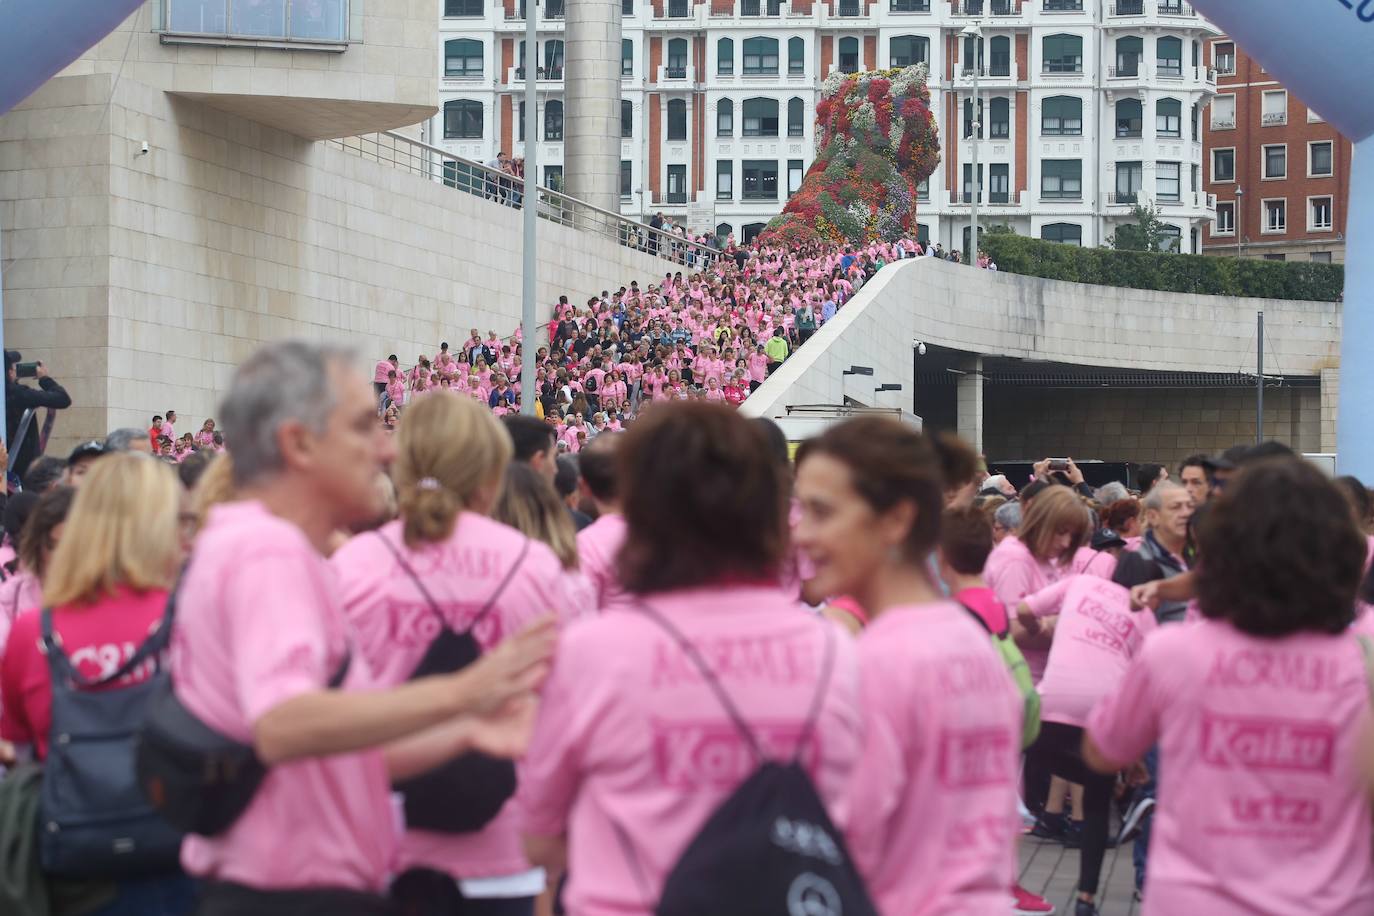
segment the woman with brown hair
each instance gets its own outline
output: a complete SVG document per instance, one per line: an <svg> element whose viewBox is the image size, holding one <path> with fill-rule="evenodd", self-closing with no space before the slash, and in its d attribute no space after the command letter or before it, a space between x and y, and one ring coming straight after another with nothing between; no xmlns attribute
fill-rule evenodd
<svg viewBox="0 0 1374 916"><path fill-rule="evenodd" d="M986 631L969 610L944 598L931 570L931 555L939 540L942 513L951 485L972 478L978 456L956 437L928 437L893 420L871 417L848 421L805 443L799 452L796 491L803 509L795 540L814 565L813 584L826 594L852 595L872 619L858 638L862 706L866 717L863 750L846 799L846 834L881 913L1007 913L1014 868L1015 789L1023 702Z"/></svg>
<svg viewBox="0 0 1374 916"><path fill-rule="evenodd" d="M618 555L619 581L628 598L567 629L562 640L522 772L522 805L526 812L527 848L535 862L555 870L569 864L565 901L569 913L613 912L641 916L654 912L675 864L710 816L764 760L795 760L805 766L825 803L838 804L858 754L859 724L854 646L831 623L801 612L777 584L787 545L788 498L784 478L761 428L726 406L692 402L658 405L643 416L617 445L618 493L628 534Z"/></svg>

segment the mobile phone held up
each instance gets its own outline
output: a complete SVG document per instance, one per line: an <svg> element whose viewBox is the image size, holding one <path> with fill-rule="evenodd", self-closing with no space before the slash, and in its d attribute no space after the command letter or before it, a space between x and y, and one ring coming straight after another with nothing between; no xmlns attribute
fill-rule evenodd
<svg viewBox="0 0 1374 916"><path fill-rule="evenodd" d="M38 368L41 364L38 360L31 362L20 362L15 364L16 378L32 378L36 377Z"/></svg>
<svg viewBox="0 0 1374 916"><path fill-rule="evenodd" d="M1049 470L1054 471L1067 471L1069 468L1069 459L1065 458L1051 458L1049 465Z"/></svg>

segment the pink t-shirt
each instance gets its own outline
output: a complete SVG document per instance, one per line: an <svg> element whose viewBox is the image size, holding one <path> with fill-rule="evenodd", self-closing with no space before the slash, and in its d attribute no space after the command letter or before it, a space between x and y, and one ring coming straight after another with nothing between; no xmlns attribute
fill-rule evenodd
<svg viewBox="0 0 1374 916"><path fill-rule="evenodd" d="M577 534L577 540L581 569L595 589L597 608L604 609L625 599L626 595L620 584L616 567L617 555L626 537L627 525L623 517L618 514L609 513L601 516L589 526Z"/></svg>
<svg viewBox="0 0 1374 916"><path fill-rule="evenodd" d="M0 656L2 656L13 624L24 611L42 607L42 585L36 577L24 569L20 569L0 584Z"/></svg>
<svg viewBox="0 0 1374 916"><path fill-rule="evenodd" d="M213 506L182 582L172 649L175 690L187 708L211 727L238 741L251 741L253 723L285 700L324 689L354 642L332 569L296 526L273 515L254 500ZM332 887L380 892L385 886L398 841L388 775L379 749L292 761L272 768L244 815L227 832L215 838L188 836L182 845L182 862L189 874L266 889ZM365 655L354 650L343 690L366 690L375 687Z"/></svg>
<svg viewBox="0 0 1374 916"><path fill-rule="evenodd" d="M1105 550L1099 551L1086 546L1077 550L1070 565L1070 574L1078 574L1087 573L1103 579L1111 580L1117 565L1117 558Z"/></svg>
<svg viewBox="0 0 1374 916"><path fill-rule="evenodd" d="M1016 801L1023 700L984 629L958 604L946 603L889 609L866 628L858 638L862 705L866 714L863 752L847 793L843 816L850 847L881 913L902 916L1006 913L1015 871Z"/></svg>
<svg viewBox="0 0 1374 916"><path fill-rule="evenodd" d="M984 578L1005 606L1013 613L1016 606L1026 596L1043 588L1061 577L1059 572L1052 564L1039 562L1015 535L1007 537L993 549L985 565ZM1048 649L1022 647L1022 651L1033 679L1038 682L1043 674L1048 656Z"/></svg>
<svg viewBox="0 0 1374 916"><path fill-rule="evenodd" d="M1042 720L1083 727L1094 704L1116 687L1147 636L1159 627L1152 611L1131 612L1128 589L1090 573L1067 577L1025 599L1035 616L1059 616L1045 672L1037 688L1042 698Z"/></svg>
<svg viewBox="0 0 1374 916"><path fill-rule="evenodd" d="M380 685L391 686L406 682L438 633L438 625L429 603L380 538L386 538L420 577L449 626L460 633L469 628L509 574L526 543L529 549L490 612L476 625L472 635L487 650L547 613L557 613L566 617L582 609L569 596L569 584L557 559L545 544L531 541L514 529L479 514L464 511L448 541L412 552L402 544L400 521L389 523L378 531L356 536L333 555L330 562L338 576L344 605L357 633L357 651L366 657ZM530 868L521 847L514 805L509 804L483 830L465 834L444 834L410 829L402 840L397 870L420 866L435 868L466 879L514 874Z"/></svg>
<svg viewBox="0 0 1374 916"><path fill-rule="evenodd" d="M579 916L643 916L652 912L666 875L709 816L758 764L713 691L677 643L645 615L627 606L575 624L565 632L542 701L534 737L521 768L521 800L529 834L569 837L569 882L564 895L568 911ZM774 587L700 588L649 597L648 602L695 644L765 748L775 757L791 758L817 691L827 638L833 640L833 668L812 741L802 748L801 758L827 804L835 806L856 762L860 733L855 646L834 624L802 612Z"/></svg>
<svg viewBox="0 0 1374 916"><path fill-rule="evenodd" d="M1374 855L1370 805L1357 761L1358 742L1371 726L1370 697L1361 651L1354 634L1301 633L1278 639L1248 636L1223 621L1207 620L1162 628L1147 641L1116 691L1094 708L1087 727L1092 740L1111 761L1125 763L1138 759L1151 745L1159 744L1161 777L1142 915L1204 914L1208 916L1300 916L1374 913Z"/></svg>

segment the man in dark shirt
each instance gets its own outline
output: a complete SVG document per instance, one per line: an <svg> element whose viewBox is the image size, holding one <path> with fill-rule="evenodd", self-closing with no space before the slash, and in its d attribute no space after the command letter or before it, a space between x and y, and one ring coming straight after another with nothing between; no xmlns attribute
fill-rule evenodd
<svg viewBox="0 0 1374 916"><path fill-rule="evenodd" d="M22 478L30 463L41 453L40 446L42 420L36 413L21 434L19 429L25 412L30 409L46 408L63 409L71 406L72 401L66 390L47 374L46 367L39 361L35 375L39 385L37 389L18 383L15 365L23 360L19 351L5 350L6 380L6 419L9 450L15 457L11 471Z"/></svg>

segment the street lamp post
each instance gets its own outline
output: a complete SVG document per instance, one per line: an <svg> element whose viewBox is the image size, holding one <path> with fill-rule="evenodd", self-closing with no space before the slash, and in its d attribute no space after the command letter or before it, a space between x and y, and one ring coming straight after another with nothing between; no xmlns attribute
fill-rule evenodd
<svg viewBox="0 0 1374 916"><path fill-rule="evenodd" d="M1244 189L1237 186L1236 193L1235 213L1234 215L1233 226L1237 239L1237 258L1239 262L1243 257L1243 244L1242 225Z"/></svg>
<svg viewBox="0 0 1374 916"><path fill-rule="evenodd" d="M967 38L973 38L972 73L972 85L973 95L972 102L971 161L972 183L971 206L971 234L969 250L969 266L976 266L978 251L978 210L981 188L978 154L981 129L981 120L979 79L982 59L982 30L977 22L964 27L961 34Z"/></svg>

